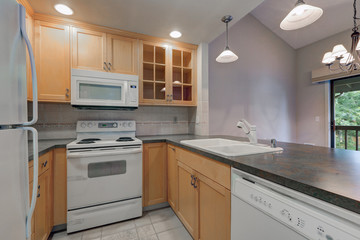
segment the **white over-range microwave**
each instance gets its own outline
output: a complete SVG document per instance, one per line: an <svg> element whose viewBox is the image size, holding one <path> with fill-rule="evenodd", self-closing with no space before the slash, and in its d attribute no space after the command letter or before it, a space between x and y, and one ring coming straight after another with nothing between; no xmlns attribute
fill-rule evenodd
<svg viewBox="0 0 360 240"><path fill-rule="evenodd" d="M139 93L138 86L138 76L114 73L95 71L75 69L72 69L71 78L71 104L73 107L85 109L119 109L132 110L138 108L138 97Z"/></svg>

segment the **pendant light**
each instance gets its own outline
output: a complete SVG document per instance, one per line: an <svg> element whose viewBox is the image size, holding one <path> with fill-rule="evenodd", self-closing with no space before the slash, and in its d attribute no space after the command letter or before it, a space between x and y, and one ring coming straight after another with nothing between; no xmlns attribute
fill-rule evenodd
<svg viewBox="0 0 360 240"><path fill-rule="evenodd" d="M232 16L229 15L225 16L220 20L226 24L226 46L224 50L216 59L217 62L222 63L230 63L236 61L238 58L238 56L229 49L228 42L228 24L233 18Z"/></svg>
<svg viewBox="0 0 360 240"><path fill-rule="evenodd" d="M311 24L318 20L322 15L323 14L323 10L321 8L312 6L307 4L302 0L297 0L297 2L294 7L292 11L288 14L280 24L280 28L284 30L294 30L302 28Z"/></svg>

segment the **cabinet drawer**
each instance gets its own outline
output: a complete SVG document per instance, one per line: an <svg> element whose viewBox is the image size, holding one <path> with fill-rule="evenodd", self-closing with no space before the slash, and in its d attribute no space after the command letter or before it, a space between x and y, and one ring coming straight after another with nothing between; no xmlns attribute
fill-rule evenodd
<svg viewBox="0 0 360 240"><path fill-rule="evenodd" d="M231 182L230 173L231 169L229 165L213 160L180 148L176 148L176 159L184 163L198 172L218 183L228 189L230 189L230 180Z"/></svg>
<svg viewBox="0 0 360 240"><path fill-rule="evenodd" d="M39 157L39 167L38 174L39 176L50 168L51 161L52 155L52 151L50 151L40 156Z"/></svg>

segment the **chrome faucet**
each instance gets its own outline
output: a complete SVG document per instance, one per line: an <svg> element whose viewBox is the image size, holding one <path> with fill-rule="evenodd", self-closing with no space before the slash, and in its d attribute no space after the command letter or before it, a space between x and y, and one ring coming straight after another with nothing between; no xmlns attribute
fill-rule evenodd
<svg viewBox="0 0 360 240"><path fill-rule="evenodd" d="M237 127L240 128L242 128L245 133L249 139L250 143L255 144L257 144L256 127L255 125L252 125L245 120L246 119L242 119L237 123Z"/></svg>

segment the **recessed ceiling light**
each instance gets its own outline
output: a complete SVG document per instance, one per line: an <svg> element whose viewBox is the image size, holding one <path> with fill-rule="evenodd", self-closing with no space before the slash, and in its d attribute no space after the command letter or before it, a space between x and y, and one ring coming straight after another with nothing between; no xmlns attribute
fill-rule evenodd
<svg viewBox="0 0 360 240"><path fill-rule="evenodd" d="M177 31L172 31L170 34L171 37L174 38L180 38L182 36L181 32Z"/></svg>
<svg viewBox="0 0 360 240"><path fill-rule="evenodd" d="M62 14L67 15L73 15L73 13L74 13L72 9L67 6L63 4L56 4L54 7L56 10L57 11Z"/></svg>

